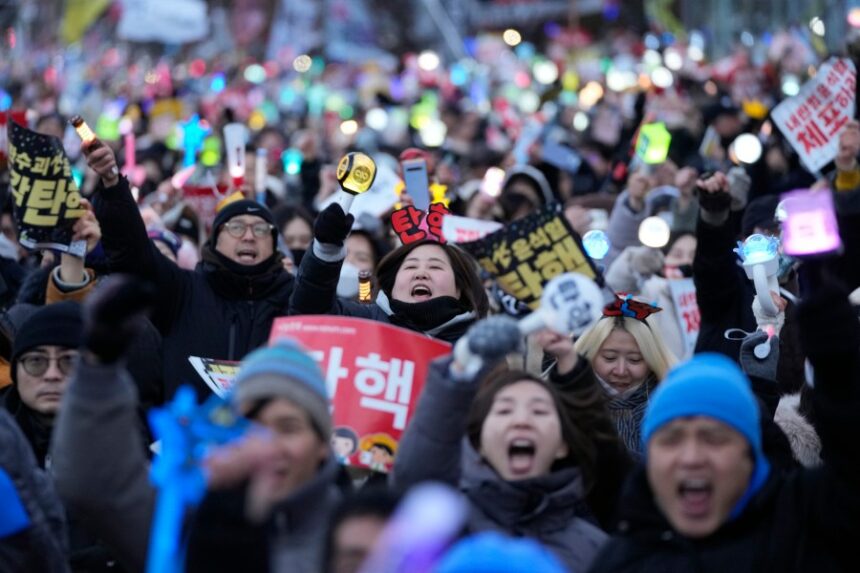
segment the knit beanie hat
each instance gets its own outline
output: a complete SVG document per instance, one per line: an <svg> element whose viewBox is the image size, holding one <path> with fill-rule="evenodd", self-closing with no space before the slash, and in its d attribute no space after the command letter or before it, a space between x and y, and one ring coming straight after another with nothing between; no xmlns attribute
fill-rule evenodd
<svg viewBox="0 0 860 573"><path fill-rule="evenodd" d="M13 383L17 383L17 360L26 352L36 347L48 345L76 349L80 346L82 336L83 322L81 307L77 302L67 301L43 306L37 310L21 324L14 338L12 356L10 362L10 372Z"/></svg>
<svg viewBox="0 0 860 573"><path fill-rule="evenodd" d="M736 505L730 517L736 517L765 482L769 473L770 465L763 452L759 408L749 380L736 363L724 355L713 353L702 353L672 369L653 395L648 405L642 425L642 444L647 456L647 443L655 432L668 423L680 417L703 416L710 417L726 424L744 436L750 445L754 459L754 470L747 490Z"/></svg>
<svg viewBox="0 0 860 573"><path fill-rule="evenodd" d="M274 218L270 210L265 206L252 200L244 199L243 200L235 201L226 205L216 214L212 227L213 231L212 236L213 245L222 226L234 217L241 215L251 215L260 217L270 224L275 225ZM278 230L275 227L272 231L273 242L277 243Z"/></svg>
<svg viewBox="0 0 860 573"><path fill-rule="evenodd" d="M332 422L329 407L329 400L325 379L315 360L293 341L286 339L279 341L272 346L254 351L244 359L235 380L232 395L232 402L237 406L243 403L275 398L284 398L306 411L320 436L326 443L330 439Z"/></svg>
<svg viewBox="0 0 860 573"><path fill-rule="evenodd" d="M463 539L452 547L433 570L433 573L563 573L567 570L550 551L537 542L526 538L510 538L496 532L485 532Z"/></svg>

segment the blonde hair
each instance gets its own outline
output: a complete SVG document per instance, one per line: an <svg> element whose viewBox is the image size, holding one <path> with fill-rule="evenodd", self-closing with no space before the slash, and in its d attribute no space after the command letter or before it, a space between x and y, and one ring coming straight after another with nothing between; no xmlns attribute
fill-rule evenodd
<svg viewBox="0 0 860 573"><path fill-rule="evenodd" d="M630 317L603 317L578 339L575 344L576 351L592 362L597 353L613 330L621 329L631 334L636 342L644 360L659 382L663 380L670 368L679 362L665 344L650 317L644 321Z"/></svg>

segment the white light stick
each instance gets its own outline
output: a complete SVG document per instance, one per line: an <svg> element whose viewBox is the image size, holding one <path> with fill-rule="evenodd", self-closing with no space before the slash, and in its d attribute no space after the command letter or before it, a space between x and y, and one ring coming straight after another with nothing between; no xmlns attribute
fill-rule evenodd
<svg viewBox="0 0 860 573"><path fill-rule="evenodd" d="M227 153L227 159L228 171L232 179L233 183L235 189L239 189L244 181L245 171L245 149L247 138L247 129L242 123L231 123L224 126L224 140Z"/></svg>
<svg viewBox="0 0 860 573"><path fill-rule="evenodd" d="M266 184L268 175L267 170L267 150L260 148L256 150L255 163L255 194L257 202L264 205L265 201Z"/></svg>
<svg viewBox="0 0 860 573"><path fill-rule="evenodd" d="M520 330L524 336L546 327L557 333L565 335L573 334L579 336L601 317L604 304L604 299L600 288L590 279L578 273L571 272L557 276L544 286L539 308L518 322Z"/></svg>

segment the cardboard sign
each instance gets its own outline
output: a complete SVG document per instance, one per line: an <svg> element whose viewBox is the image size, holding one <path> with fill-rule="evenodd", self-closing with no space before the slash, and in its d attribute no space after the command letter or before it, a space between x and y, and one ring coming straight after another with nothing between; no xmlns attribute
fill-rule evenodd
<svg viewBox="0 0 860 573"><path fill-rule="evenodd" d="M815 76L804 85L798 95L783 101L773 110L771 116L774 122L801 158L805 167L812 173L818 172L827 164L835 158L838 150L838 135L844 125L855 116L855 105L856 70L851 60L844 58L831 58L820 67Z"/></svg>
<svg viewBox="0 0 860 573"><path fill-rule="evenodd" d="M72 243L73 225L86 211L81 204L81 197L71 171L71 166L60 139L31 131L12 121L8 126L9 148L10 185L15 202L15 216L19 231L19 243L30 249L54 249L84 257L87 243L79 241Z"/></svg>
<svg viewBox="0 0 860 573"><path fill-rule="evenodd" d="M591 260L586 256L579 235L572 230L562 213L560 204L553 203L533 215L514 222L479 240L461 244L463 248L475 257L484 269L495 277L502 288L533 310L537 309L546 283L563 272L578 272L593 280L598 276Z"/></svg>
<svg viewBox="0 0 860 573"><path fill-rule="evenodd" d="M275 319L270 338L270 344L282 338L289 338L298 342L318 361L325 375L329 394L332 398L334 428L331 440L334 452L342 463L384 472L391 470L400 438L415 408L426 378L429 362L451 352L450 345L404 329L371 320L331 316L298 316Z"/></svg>
<svg viewBox="0 0 860 573"><path fill-rule="evenodd" d="M442 235L448 242L455 243L461 243L475 241L484 237L502 228L503 224L493 221L488 221L452 215L446 215L442 221Z"/></svg>
<svg viewBox="0 0 860 573"><path fill-rule="evenodd" d="M694 282L692 278L668 280L675 309L685 346L685 356L692 356L700 329L701 321L700 312L698 307Z"/></svg>
<svg viewBox="0 0 860 573"><path fill-rule="evenodd" d="M189 356L188 360L209 388L217 395L223 398L233 386L233 382L240 366L240 362L213 359Z"/></svg>

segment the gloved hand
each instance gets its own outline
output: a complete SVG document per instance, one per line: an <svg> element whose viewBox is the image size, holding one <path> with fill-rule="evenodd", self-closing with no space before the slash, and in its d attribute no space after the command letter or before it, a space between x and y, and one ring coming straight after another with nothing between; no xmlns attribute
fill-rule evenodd
<svg viewBox="0 0 860 573"><path fill-rule="evenodd" d="M755 348L767 341L768 336L765 332L757 331L745 337L741 345L740 358L740 363L743 370L749 377L755 377L776 382L777 365L779 360L779 338L776 334L770 338L770 351L767 356L762 359L758 358L755 353Z"/></svg>
<svg viewBox="0 0 860 573"><path fill-rule="evenodd" d="M314 224L314 237L320 243L342 247L352 227L354 220L354 216L350 214L345 214L339 203L332 203L321 212L318 215Z"/></svg>
<svg viewBox="0 0 860 573"><path fill-rule="evenodd" d="M521 351L524 347L523 336L515 319L502 315L486 317L474 324L465 335L456 343L453 354L456 367L469 377L475 376L485 364L494 362L513 352Z"/></svg>
<svg viewBox="0 0 860 573"><path fill-rule="evenodd" d="M730 207L732 211L741 211L746 207L748 200L748 196L751 183L751 179L743 167L737 166L730 169L727 176L729 187L729 194L731 197L731 203Z"/></svg>
<svg viewBox="0 0 860 573"><path fill-rule="evenodd" d="M702 210L714 216L724 214L727 219L727 213L731 205L731 199L729 181L725 174L718 172L710 175L703 175L696 183L696 193L698 197L700 206Z"/></svg>
<svg viewBox="0 0 860 573"><path fill-rule="evenodd" d="M101 363L112 363L118 360L126 351L137 334L142 330L146 314L152 306L155 296L154 287L150 284L125 275L114 275L103 280L84 304L84 312L83 349L91 354Z"/></svg>

